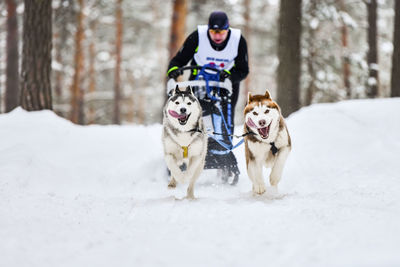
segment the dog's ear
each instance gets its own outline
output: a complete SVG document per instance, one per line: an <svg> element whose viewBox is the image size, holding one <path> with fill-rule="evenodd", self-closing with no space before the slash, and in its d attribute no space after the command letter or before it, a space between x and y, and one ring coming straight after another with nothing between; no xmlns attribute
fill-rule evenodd
<svg viewBox="0 0 400 267"><path fill-rule="evenodd" d="M176 87L173 91L173 95L174 95L180 92L179 86L177 84Z"/></svg>
<svg viewBox="0 0 400 267"><path fill-rule="evenodd" d="M248 102L249 104L252 100L252 96L250 92L248 92L247 104Z"/></svg>
<svg viewBox="0 0 400 267"><path fill-rule="evenodd" d="M193 87L189 86L188 85L187 90L190 94L194 96Z"/></svg>
<svg viewBox="0 0 400 267"><path fill-rule="evenodd" d="M271 96L269 91L267 90L269 89L266 89L265 96L266 98L271 100Z"/></svg>

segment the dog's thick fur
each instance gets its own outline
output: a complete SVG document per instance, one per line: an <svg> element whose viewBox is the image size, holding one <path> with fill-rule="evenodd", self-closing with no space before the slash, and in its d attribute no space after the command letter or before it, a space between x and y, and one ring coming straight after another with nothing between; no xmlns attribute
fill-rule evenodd
<svg viewBox="0 0 400 267"><path fill-rule="evenodd" d="M271 186L277 190L277 185L280 181L285 163L291 149L291 140L285 123L278 104L271 99L270 94L267 89L265 95L248 95L248 101L244 111L245 122L244 127L244 132L249 134L245 136L245 152L247 169L248 175L253 184L253 192L257 194L263 194L266 190L265 184L262 175L264 166L272 169L269 178Z"/></svg>
<svg viewBox="0 0 400 267"><path fill-rule="evenodd" d="M177 86L172 95L167 101L163 111L163 131L162 138L164 150L164 155L167 166L171 173L171 178L168 186L172 188L176 187L176 182L183 183L189 181L189 185L187 191L187 198L194 198L194 185L204 167L207 148L207 136L204 130L202 115L202 110L199 102L189 86L184 92Z"/></svg>

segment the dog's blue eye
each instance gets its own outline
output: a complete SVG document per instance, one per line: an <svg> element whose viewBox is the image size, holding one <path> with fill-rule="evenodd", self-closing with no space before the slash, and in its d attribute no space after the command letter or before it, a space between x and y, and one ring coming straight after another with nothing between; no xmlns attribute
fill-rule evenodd
<svg viewBox="0 0 400 267"><path fill-rule="evenodd" d="M188 101L187 105L191 105L193 103L189 102Z"/></svg>
<svg viewBox="0 0 400 267"><path fill-rule="evenodd" d="M179 105L179 102L177 101L174 103L177 105Z"/></svg>
<svg viewBox="0 0 400 267"><path fill-rule="evenodd" d="M269 113L269 112L268 108L265 112L265 114Z"/></svg>
<svg viewBox="0 0 400 267"><path fill-rule="evenodd" d="M253 113L256 117L258 114L258 113L254 111Z"/></svg>

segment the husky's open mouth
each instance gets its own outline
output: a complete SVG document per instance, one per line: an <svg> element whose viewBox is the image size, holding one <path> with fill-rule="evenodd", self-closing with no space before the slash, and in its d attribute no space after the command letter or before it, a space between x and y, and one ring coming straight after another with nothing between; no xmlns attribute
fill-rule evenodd
<svg viewBox="0 0 400 267"><path fill-rule="evenodd" d="M257 128L259 134L263 139L267 139L269 135L270 126L272 122L269 122L271 123L267 126L262 128Z"/></svg>
<svg viewBox="0 0 400 267"><path fill-rule="evenodd" d="M178 120L181 125L185 125L187 122L190 116L190 114L184 114L184 116L179 117Z"/></svg>
<svg viewBox="0 0 400 267"><path fill-rule="evenodd" d="M185 125L187 122L190 116L190 114L180 114L172 110L168 110L168 112L172 117L177 118L179 122L181 125Z"/></svg>

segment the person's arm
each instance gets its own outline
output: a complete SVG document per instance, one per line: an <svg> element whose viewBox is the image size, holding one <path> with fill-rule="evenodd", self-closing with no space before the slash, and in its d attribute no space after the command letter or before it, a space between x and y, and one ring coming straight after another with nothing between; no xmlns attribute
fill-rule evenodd
<svg viewBox="0 0 400 267"><path fill-rule="evenodd" d="M246 41L242 35L239 42L238 53L238 54L236 58L235 59L235 63L234 67L230 70L231 74L230 78L232 82L233 83L237 83L244 79L245 79L249 72L248 59L247 45Z"/></svg>
<svg viewBox="0 0 400 267"><path fill-rule="evenodd" d="M168 72L172 68L177 67L179 68L185 66L193 57L195 53L195 51L198 45L198 32L197 30L188 36L183 45L177 53L171 60L168 66Z"/></svg>

